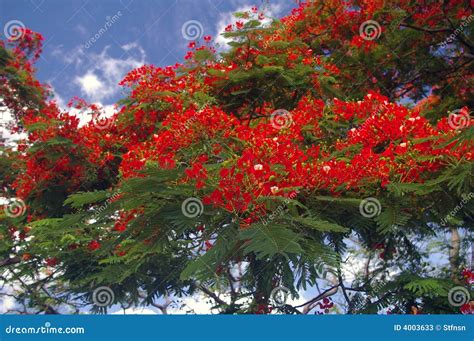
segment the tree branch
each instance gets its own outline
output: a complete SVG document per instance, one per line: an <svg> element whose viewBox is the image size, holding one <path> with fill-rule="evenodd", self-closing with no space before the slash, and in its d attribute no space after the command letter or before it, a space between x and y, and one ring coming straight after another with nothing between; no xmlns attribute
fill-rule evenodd
<svg viewBox="0 0 474 341"><path fill-rule="evenodd" d="M0 260L0 268L6 266L8 266L20 263L21 262L21 258L17 256L16 256L12 258L8 258L6 259Z"/></svg>
<svg viewBox="0 0 474 341"><path fill-rule="evenodd" d="M216 301L218 303L221 305L229 305L226 302L221 299L216 295L208 289L202 285L200 285L199 288L201 290Z"/></svg>

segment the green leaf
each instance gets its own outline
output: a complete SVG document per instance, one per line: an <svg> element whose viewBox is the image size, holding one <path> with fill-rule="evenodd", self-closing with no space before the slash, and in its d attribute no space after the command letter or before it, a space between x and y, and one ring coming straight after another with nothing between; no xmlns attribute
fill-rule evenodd
<svg viewBox="0 0 474 341"><path fill-rule="evenodd" d="M248 15L248 13L244 12L235 12L234 15L235 18L241 18L243 19L247 17Z"/></svg>
<svg viewBox="0 0 474 341"><path fill-rule="evenodd" d="M245 29L249 29L257 27L261 25L261 22L258 20L249 20L244 26Z"/></svg>
<svg viewBox="0 0 474 341"><path fill-rule="evenodd" d="M250 228L240 231L239 240L245 240L244 249L244 254L254 253L257 255L257 259L270 258L274 257L276 255L286 255L292 253L299 254L303 253L303 250L299 244L301 237L300 235L280 224L266 224L261 223L252 225Z"/></svg>
<svg viewBox="0 0 474 341"><path fill-rule="evenodd" d="M250 89L242 89L244 90L240 90L232 91L231 94L235 96L238 95L246 94L250 92L252 90Z"/></svg>
<svg viewBox="0 0 474 341"><path fill-rule="evenodd" d="M284 68L280 66L263 66L262 69L265 73L279 73L284 71Z"/></svg>
<svg viewBox="0 0 474 341"><path fill-rule="evenodd" d="M328 202L342 204L340 205L348 204L352 206L356 206L358 207L360 205L361 201L360 199L352 198L342 198L326 196L316 196L315 199L319 201L326 201Z"/></svg>
<svg viewBox="0 0 474 341"><path fill-rule="evenodd" d="M447 289L445 285L442 281L436 279L430 278L420 278L422 279L417 279L406 284L404 288L412 292L417 295L422 296L427 294L431 296L443 296L447 294Z"/></svg>
<svg viewBox="0 0 474 341"><path fill-rule="evenodd" d="M186 268L182 271L180 277L182 280L189 279L195 276L202 280L213 277L218 266L227 260L231 256L234 254L234 247L237 240L237 230L231 225L227 225L220 233L212 248L202 255L187 264Z"/></svg>
<svg viewBox="0 0 474 341"><path fill-rule="evenodd" d="M256 64L261 65L263 65L270 62L270 59L267 57L262 55L258 55L256 59Z"/></svg>
<svg viewBox="0 0 474 341"><path fill-rule="evenodd" d="M106 200L110 195L110 191L102 190L104 191L84 192L80 192L76 194L71 195L65 200L64 205L70 205L74 208L80 208L85 205L100 202Z"/></svg>
<svg viewBox="0 0 474 341"><path fill-rule="evenodd" d="M199 50L195 52L194 56L195 56L196 61L200 61L199 62L210 59L213 55L212 54L209 50L203 49L204 50Z"/></svg>
<svg viewBox="0 0 474 341"><path fill-rule="evenodd" d="M348 229L338 224L323 220L315 218L294 217L293 220L305 226L310 228L315 229L321 232L346 232L349 230Z"/></svg>
<svg viewBox="0 0 474 341"><path fill-rule="evenodd" d="M408 221L411 217L411 215L403 211L398 207L389 206L384 208L380 214L375 219L378 225L378 231L383 234L387 234L397 226L404 226Z"/></svg>

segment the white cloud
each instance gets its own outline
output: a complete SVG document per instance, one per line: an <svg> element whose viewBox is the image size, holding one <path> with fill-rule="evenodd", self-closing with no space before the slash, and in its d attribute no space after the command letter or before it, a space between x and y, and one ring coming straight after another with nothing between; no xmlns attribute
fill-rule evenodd
<svg viewBox="0 0 474 341"><path fill-rule="evenodd" d="M136 42L122 46L127 56L126 58L115 58L108 54L109 46L105 47L102 52L98 54L90 53L88 55L89 59L94 62L83 74L75 77L74 83L79 86L81 93L88 101L97 102L103 102L118 94L120 90L118 83L129 71L144 64L146 56L144 51Z"/></svg>
<svg viewBox="0 0 474 341"><path fill-rule="evenodd" d="M68 65L75 65L75 67L79 67L84 64L85 61L87 61L87 57L85 54L83 46L78 46L71 50L65 50L64 46L63 44L52 47L51 54L54 57L60 60Z"/></svg>
<svg viewBox="0 0 474 341"><path fill-rule="evenodd" d="M154 315L158 314L158 312L151 309L140 307L134 307L126 309L121 309L115 312L111 313L113 315L119 315L123 314L132 315Z"/></svg>
<svg viewBox="0 0 474 341"><path fill-rule="evenodd" d="M0 313L5 313L9 310L15 307L16 303L14 298L9 296L4 296L0 301Z"/></svg>
<svg viewBox="0 0 474 341"><path fill-rule="evenodd" d="M145 53L143 48L135 42L133 42L121 46L121 48L125 51L129 51L135 49L136 49L142 54L144 54Z"/></svg>
<svg viewBox="0 0 474 341"><path fill-rule="evenodd" d="M61 111L67 111L68 109L66 101L63 98L56 90L55 88L51 86L51 90L53 94L53 100L54 100Z"/></svg>
<svg viewBox="0 0 474 341"><path fill-rule="evenodd" d="M68 108L68 111L70 115L76 116L79 120L79 127L81 127L87 124L93 118L90 111L86 110L81 110L74 108ZM107 118L112 116L116 111L116 109L114 105L105 105L99 102L93 104L97 105L100 108L102 113L101 117Z"/></svg>
<svg viewBox="0 0 474 341"><path fill-rule="evenodd" d="M170 306L168 310L168 314L184 314L187 312L199 314L214 314L218 312L217 310L212 310L214 303L211 299L203 294L200 293L193 296L186 297L181 300L175 305Z"/></svg>
<svg viewBox="0 0 474 341"><path fill-rule="evenodd" d="M99 80L98 76L93 73L88 72L88 73L83 76L78 77L77 76L76 81L80 86L82 91L87 95L91 97L92 97L99 92L102 93L106 92L105 85L104 83Z"/></svg>
<svg viewBox="0 0 474 341"><path fill-rule="evenodd" d="M217 31L215 42L220 45L220 49L227 49L228 47L227 43L232 40L223 37L222 35L225 31L225 27L231 24L233 24L242 19L235 18L233 13L239 12L243 12L250 11L253 6L254 5L249 4L245 5L242 5L234 10L233 11L221 13L216 25L216 33ZM284 7L278 3L274 3L269 5L265 8L259 8L259 13L262 9L265 15L265 19L263 20L263 24L267 24L271 22L271 18L280 16L284 10Z"/></svg>
<svg viewBox="0 0 474 341"><path fill-rule="evenodd" d="M88 32L87 28L80 24L79 24L74 27L75 31L76 31L83 36L85 36L89 33Z"/></svg>
<svg viewBox="0 0 474 341"><path fill-rule="evenodd" d="M10 109L3 105L3 100L4 99L0 98L0 143L4 143L8 145L13 145L15 141L26 138L26 133L11 133L10 127L14 122L13 114ZM24 107L25 111L28 107Z"/></svg>

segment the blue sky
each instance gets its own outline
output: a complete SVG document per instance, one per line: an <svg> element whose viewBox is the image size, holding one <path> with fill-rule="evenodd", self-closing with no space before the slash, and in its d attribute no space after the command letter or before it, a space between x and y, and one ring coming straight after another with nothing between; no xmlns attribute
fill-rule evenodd
<svg viewBox="0 0 474 341"><path fill-rule="evenodd" d="M2 34L8 22L18 20L31 29L41 33L45 38L43 55L37 63L39 80L51 85L61 106L74 96L80 96L88 101L110 105L122 96L120 88L117 84L128 71L143 64L152 64L160 66L171 65L183 60L189 41L183 37L182 28L187 21L197 21L202 28L202 34L217 37L225 25L231 22L233 12L252 7L266 8L266 15L280 17L289 13L296 5L294 0L123 0L0 0L0 22L2 26ZM222 38L216 39L219 44L226 45ZM91 42L91 37L100 36L95 42Z"/></svg>

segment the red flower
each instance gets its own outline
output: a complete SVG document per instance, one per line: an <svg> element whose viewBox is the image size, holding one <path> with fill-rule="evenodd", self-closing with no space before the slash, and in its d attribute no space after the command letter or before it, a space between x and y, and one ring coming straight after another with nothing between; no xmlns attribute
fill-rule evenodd
<svg viewBox="0 0 474 341"><path fill-rule="evenodd" d="M273 309L274 308L268 305L262 304L258 304L257 309L255 313L256 314L270 314L272 311Z"/></svg>
<svg viewBox="0 0 474 341"><path fill-rule="evenodd" d="M69 251L70 250L74 250L78 249L79 245L80 244L74 243L68 246Z"/></svg>
<svg viewBox="0 0 474 341"><path fill-rule="evenodd" d="M58 263L58 262L57 258L53 257L55 258L50 258L46 259L46 263L47 265L52 267L57 265Z"/></svg>
<svg viewBox="0 0 474 341"><path fill-rule="evenodd" d="M114 224L114 230L120 232L122 232L126 230L126 226L128 226L124 223L119 221Z"/></svg>
<svg viewBox="0 0 474 341"><path fill-rule="evenodd" d="M465 304L460 307L460 311L462 314L466 314L470 315L474 314L474 301L471 301Z"/></svg>
<svg viewBox="0 0 474 341"><path fill-rule="evenodd" d="M88 244L88 248L90 251L94 251L100 248L101 246L101 245L98 241L94 240L92 241Z"/></svg>
<svg viewBox="0 0 474 341"><path fill-rule="evenodd" d="M465 279L467 284L474 284L474 272L468 269L464 269L462 272L462 275L464 279Z"/></svg>
<svg viewBox="0 0 474 341"><path fill-rule="evenodd" d="M290 61L294 61L298 59L299 56L298 55L294 53L290 53L288 56L288 58Z"/></svg>

